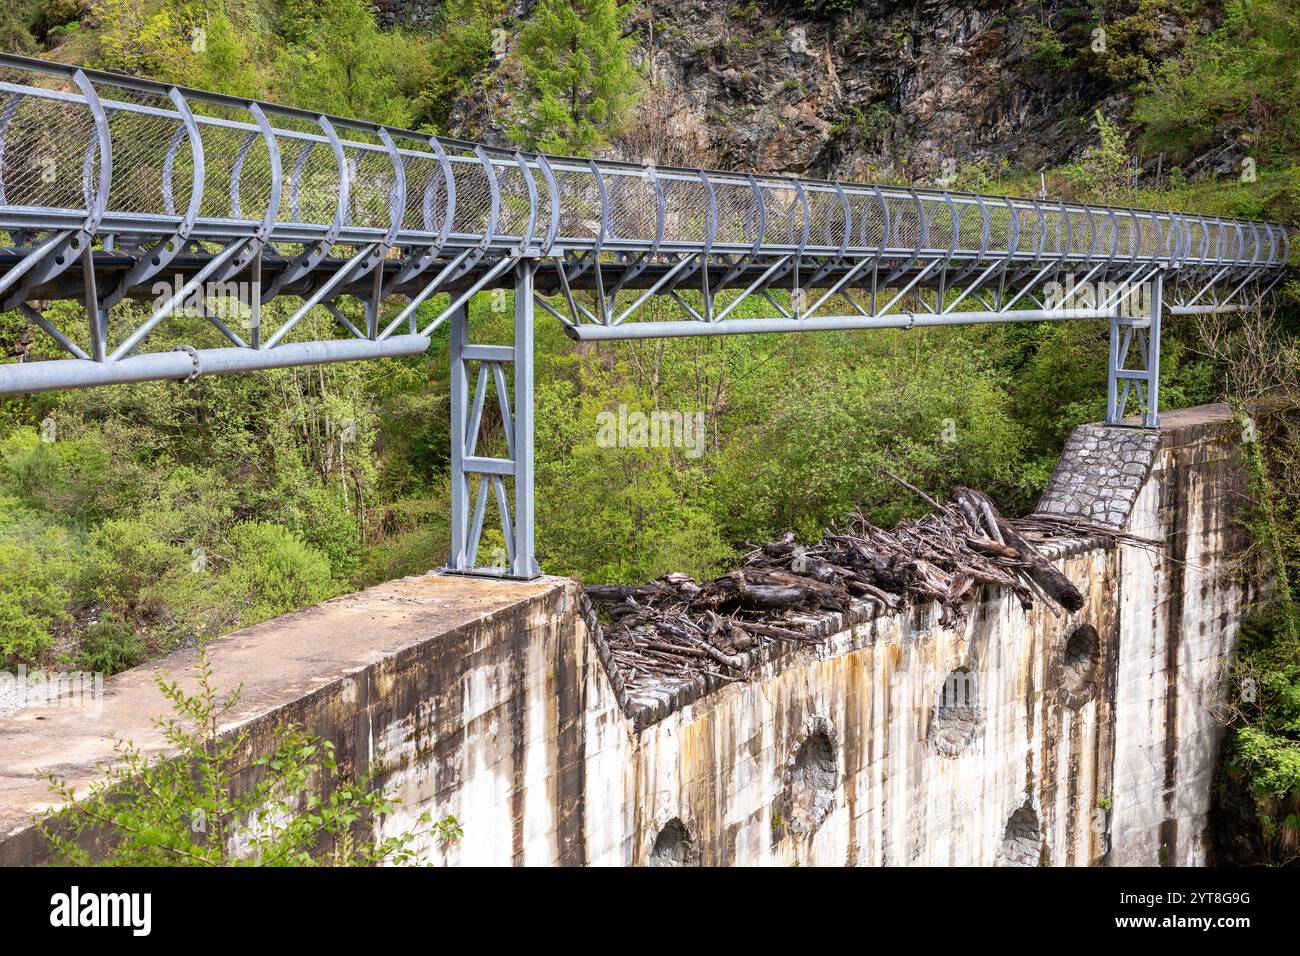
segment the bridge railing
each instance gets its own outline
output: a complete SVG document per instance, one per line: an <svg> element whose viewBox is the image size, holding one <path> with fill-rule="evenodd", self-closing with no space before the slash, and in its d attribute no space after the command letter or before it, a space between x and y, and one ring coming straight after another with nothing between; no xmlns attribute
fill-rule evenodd
<svg viewBox="0 0 1300 956"><path fill-rule="evenodd" d="M1019 198L554 157L496 149L365 122L10 56L0 57L0 228L78 226L97 213L96 233L149 238L186 227L195 239L225 240L265 226L268 242L353 244L369 242L510 251L522 246L539 255L579 252L778 254L859 258L878 255L967 262L1062 260L1074 266L1159 261L1171 268L1273 267L1286 262L1289 241L1284 226L1247 220Z"/></svg>

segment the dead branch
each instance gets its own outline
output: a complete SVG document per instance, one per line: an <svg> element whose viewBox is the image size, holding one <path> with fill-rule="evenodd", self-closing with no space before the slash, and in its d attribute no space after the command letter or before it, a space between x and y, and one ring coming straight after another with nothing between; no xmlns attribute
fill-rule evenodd
<svg viewBox="0 0 1300 956"><path fill-rule="evenodd" d="M753 662L748 652L779 642L816 643L821 639L806 626L828 612L844 612L869 600L891 614L928 601L937 604L942 626L961 627L981 587L1009 591L1027 611L1037 602L1076 611L1084 603L1082 594L1038 549L1051 541L1125 543L1156 549L1161 543L1083 519L1040 514L1014 520L1006 519L988 497L975 489L957 488L949 502L941 503L899 477L889 476L930 504L934 511L885 531L858 513L814 543L801 546L792 534L752 547L739 569L703 583L677 572L640 586L591 585L585 591L606 619L610 654L628 690L708 674L730 680L745 679Z"/></svg>

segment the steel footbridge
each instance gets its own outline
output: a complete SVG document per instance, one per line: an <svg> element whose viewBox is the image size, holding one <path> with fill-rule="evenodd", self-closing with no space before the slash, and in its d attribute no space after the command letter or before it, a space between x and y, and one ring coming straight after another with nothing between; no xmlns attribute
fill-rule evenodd
<svg viewBox="0 0 1300 956"><path fill-rule="evenodd" d="M533 544L533 319L539 308L579 341L844 329L912 328L996 322L1107 320L1111 336L1108 421L1117 424L1134 403L1147 427L1157 424L1161 317L1258 308L1285 274L1290 239L1284 226L1268 222L1032 199L559 157L507 150L346 118L11 55L0 55L0 312L18 310L62 357L0 363L1 395L418 354L443 322L450 323L452 415L452 570L529 578L537 573ZM514 340L511 346L473 344L469 338L467 304L478 292L513 290ZM506 429L507 457L476 455L484 408L492 392ZM201 320L209 339L150 351L157 330L183 314ZM477 554L490 495L507 545L500 560L484 568ZM81 304L75 328L46 315L53 299Z"/></svg>

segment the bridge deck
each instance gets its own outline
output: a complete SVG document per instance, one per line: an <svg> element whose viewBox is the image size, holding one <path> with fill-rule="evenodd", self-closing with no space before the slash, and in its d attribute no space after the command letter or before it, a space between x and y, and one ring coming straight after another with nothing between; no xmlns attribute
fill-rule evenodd
<svg viewBox="0 0 1300 956"><path fill-rule="evenodd" d="M305 302L283 326L244 337L213 322L234 347L267 350L303 339L302 313L355 297L367 305L365 329L340 316L343 333L381 343L397 333L426 335L477 290L514 286L519 262L536 262L535 290L577 338L737 331L722 320L755 317L738 302L760 297L775 329L878 325L882 315L924 313L949 316L944 324L1022 309L1029 320L1066 305L1044 303L1040 287L1067 275L1093 283L1135 283L1160 270L1184 308L1221 307L1241 291L1273 281L1288 259L1289 237L1278 224L1139 209L530 154L5 54L0 57L0 311L19 308L75 358L111 362L133 355L180 304L159 296L160 277L202 300L226 282L250 283L257 306L286 295ZM90 334L49 328L30 303L61 298L87 302ZM154 314L111 344L103 314L124 297L155 302ZM634 329L650 296L678 312L680 320ZM23 390L25 375L3 367L0 392ZM1119 302L1096 295L1085 306L1107 316ZM380 320L383 305L405 296L396 318Z"/></svg>

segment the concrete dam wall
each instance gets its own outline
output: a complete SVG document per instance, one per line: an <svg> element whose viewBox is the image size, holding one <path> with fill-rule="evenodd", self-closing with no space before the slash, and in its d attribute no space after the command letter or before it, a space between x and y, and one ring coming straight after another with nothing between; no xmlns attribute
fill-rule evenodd
<svg viewBox="0 0 1300 956"><path fill-rule="evenodd" d="M1243 609L1256 595L1232 566L1244 537L1233 516L1241 493L1240 435L1224 405L1169 413L1158 431L1083 426L1070 441L1039 510L1083 515L1162 542L1163 548L1066 541L1049 555L1086 596L1082 609L1067 616L1039 603L1026 613L1012 595L985 591L960 627L943 627L929 604L892 617L869 605L810 621L821 642L753 653L750 681L687 680L631 694L624 691L578 585L549 577L525 584L432 574L395 581L226 636L208 645L218 687L245 686L234 727L251 731L250 761L270 747L275 726L291 721L335 742L342 770L354 774L373 766L399 796L399 811L384 824L394 832L411 830L422 811L455 815L465 831L461 841L422 845L422 857L433 863L510 865L1197 865L1207 862L1207 811L1220 731L1213 717ZM150 719L167 712L153 674L188 675L193 650L108 679L96 719L73 707L30 707L0 720L0 864L43 862L48 854L30 819L52 799L39 774L51 770L84 785L112 753L111 732L156 754L163 744Z"/></svg>

